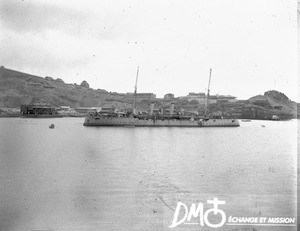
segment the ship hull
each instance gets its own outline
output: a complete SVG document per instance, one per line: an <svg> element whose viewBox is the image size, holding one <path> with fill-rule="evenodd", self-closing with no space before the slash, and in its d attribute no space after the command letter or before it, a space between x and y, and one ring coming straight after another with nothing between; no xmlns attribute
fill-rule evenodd
<svg viewBox="0 0 300 231"><path fill-rule="evenodd" d="M106 126L129 127L238 127L240 122L236 119L219 119L197 120L193 120L163 119L156 120L152 119L126 118L118 117L86 116L83 126Z"/></svg>

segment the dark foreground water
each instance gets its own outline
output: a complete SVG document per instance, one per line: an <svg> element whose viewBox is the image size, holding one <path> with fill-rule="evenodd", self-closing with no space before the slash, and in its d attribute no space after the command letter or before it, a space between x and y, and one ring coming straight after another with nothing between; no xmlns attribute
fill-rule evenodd
<svg viewBox="0 0 300 231"><path fill-rule="evenodd" d="M95 230L296 230L295 226L264 224L233 225L228 222L229 217L261 217L296 218L297 121L280 122L268 121L253 121L249 123L242 123L240 128L125 128L83 127L83 118L37 119L1 118L0 126L0 230L77 230L84 231ZM189 208L192 203L203 203L204 211L213 207L206 202L216 197L227 204L218 206L226 215L226 223L219 228L215 229L199 225L199 217L191 220L189 224L181 224L174 228L169 228L178 202L182 202ZM216 222L221 215L211 215L209 219ZM56 124L55 129L48 129L50 123ZM184 209L179 216L184 217Z"/></svg>

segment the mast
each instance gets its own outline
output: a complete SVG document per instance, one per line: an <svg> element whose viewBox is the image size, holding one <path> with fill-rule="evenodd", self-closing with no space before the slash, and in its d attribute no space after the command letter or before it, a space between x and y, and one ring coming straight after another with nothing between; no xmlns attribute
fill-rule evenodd
<svg viewBox="0 0 300 231"><path fill-rule="evenodd" d="M210 86L211 79L212 69L210 68L209 80L208 85L207 94L205 104L205 117L206 117L209 104L209 100Z"/></svg>
<svg viewBox="0 0 300 231"><path fill-rule="evenodd" d="M136 100L137 86L138 77L139 71L139 67L138 65L136 77L135 86L133 97L133 114L136 114L136 107L135 109L136 104Z"/></svg>

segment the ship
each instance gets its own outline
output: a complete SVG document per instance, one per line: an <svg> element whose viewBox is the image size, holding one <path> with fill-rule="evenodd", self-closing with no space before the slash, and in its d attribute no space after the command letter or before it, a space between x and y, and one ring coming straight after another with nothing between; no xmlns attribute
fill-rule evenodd
<svg viewBox="0 0 300 231"><path fill-rule="evenodd" d="M133 98L132 112L125 113L123 112L118 112L104 113L100 110L96 112L88 114L85 119L83 126L106 126L129 127L239 127L240 125L238 120L234 118L224 118L220 115L216 116L210 116L207 114L209 102L209 91L210 86L212 69L210 69L209 81L208 86L208 90L205 103L205 111L204 116L200 117L201 116L195 115L187 116L180 112L178 113L174 113L174 103L171 103L168 115L160 114L154 114L154 103L151 103L150 108L150 113L145 115L137 112L135 107L136 103L137 84L139 69L138 67L136 77L135 88Z"/></svg>

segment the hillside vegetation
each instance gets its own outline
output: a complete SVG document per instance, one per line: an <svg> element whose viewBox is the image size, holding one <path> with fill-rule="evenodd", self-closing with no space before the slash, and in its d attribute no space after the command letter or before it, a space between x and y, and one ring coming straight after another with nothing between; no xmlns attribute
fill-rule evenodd
<svg viewBox="0 0 300 231"><path fill-rule="evenodd" d="M38 76L30 75L1 67L0 70L0 108L9 108L20 107L21 104L28 104L35 98L40 98L55 106L87 107L96 106L107 99L112 98L117 100L123 98L117 95L113 95L113 96L106 91L101 89L96 90L89 88L85 81L82 81L86 83L81 85L73 84L66 84L60 79L54 79L50 77L43 78Z"/></svg>

